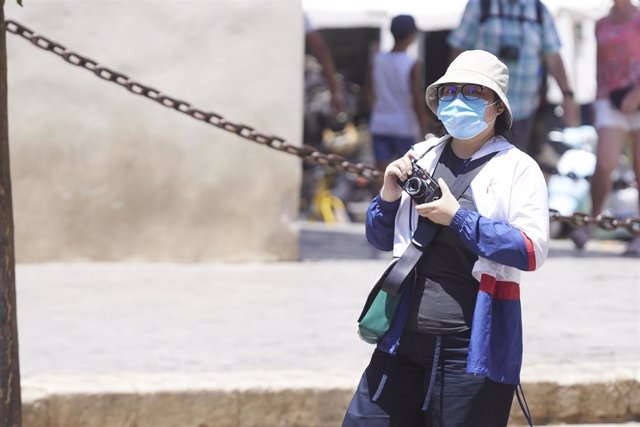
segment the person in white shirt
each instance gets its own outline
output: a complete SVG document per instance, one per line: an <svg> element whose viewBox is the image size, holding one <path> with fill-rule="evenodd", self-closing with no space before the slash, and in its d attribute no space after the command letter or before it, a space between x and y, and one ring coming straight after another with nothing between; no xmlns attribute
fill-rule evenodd
<svg viewBox="0 0 640 427"><path fill-rule="evenodd" d="M434 119L429 115L423 94L424 88L423 65L407 53L407 49L417 39L417 28L413 17L406 15L398 15L391 20L391 32L396 42L390 52L380 52L374 56L364 88L364 96L371 110L370 129L377 166L382 170L392 161L404 155L408 149L426 134Z"/></svg>

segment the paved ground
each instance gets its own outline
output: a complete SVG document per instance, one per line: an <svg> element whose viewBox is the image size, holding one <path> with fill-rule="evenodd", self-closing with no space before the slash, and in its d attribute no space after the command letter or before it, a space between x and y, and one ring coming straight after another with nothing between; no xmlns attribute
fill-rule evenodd
<svg viewBox="0 0 640 427"><path fill-rule="evenodd" d="M153 390L207 387L288 387L294 385L329 387L354 385L373 348L356 338L355 319L372 282L386 262L378 259L257 264L106 264L92 263L19 265L17 271L21 365L26 400L45 391L121 390ZM565 242L555 242L548 262L540 271L526 274L522 288L525 342L524 380L548 380L568 382L640 377L640 262L617 256L620 244L600 243L586 254L576 255Z"/></svg>
<svg viewBox="0 0 640 427"><path fill-rule="evenodd" d="M140 393L163 391L282 389L347 390L355 386L373 348L356 338L355 319L373 281L385 265L388 255L368 249L360 227L338 227L331 231L309 224L303 226L301 254L308 261L264 264L197 264L103 263L25 264L17 266L18 312L23 398L28 403L51 394ZM525 345L524 383L545 381L568 384L640 378L640 262L618 256L623 247L619 242L594 242L586 253L576 253L566 241L554 241L548 262L540 271L525 274L522 287Z"/></svg>

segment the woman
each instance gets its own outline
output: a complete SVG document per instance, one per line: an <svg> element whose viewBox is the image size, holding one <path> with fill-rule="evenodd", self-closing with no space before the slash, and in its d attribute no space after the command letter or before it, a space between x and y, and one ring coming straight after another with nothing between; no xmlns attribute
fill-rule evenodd
<svg viewBox="0 0 640 427"><path fill-rule="evenodd" d="M376 349L345 415L343 426L444 426L451 427L506 426L515 389L519 382L522 348L519 290L520 270L538 269L546 257L548 241L548 213L546 188L543 176L536 163L500 135L512 125L511 109L507 100L508 68L493 55L484 51L466 51L454 60L443 77L427 88L426 97L429 108L436 113L449 134L420 143L405 156L391 163L385 170L383 187L368 209L367 236L371 244L381 250L392 250L398 258L417 236L414 232L427 218L438 233L425 248L404 294L410 301L406 309L396 313L392 327ZM443 197L435 201L416 205L397 183L412 175L412 159L419 159L417 164L439 179ZM450 184L478 165L478 158L486 162L458 200L449 191Z"/></svg>
<svg viewBox="0 0 640 427"><path fill-rule="evenodd" d="M633 138L633 164L637 182L640 175L640 101L640 10L629 0L615 0L609 14L596 23L597 58L597 98L594 104L595 126L598 132L597 159L595 173L591 180L592 212L594 216L601 213L607 196L612 186L611 175L617 166L627 138L631 134ZM590 237L591 228L577 228L570 235L577 248L582 249ZM640 236L636 236L628 245L624 255L640 257Z"/></svg>

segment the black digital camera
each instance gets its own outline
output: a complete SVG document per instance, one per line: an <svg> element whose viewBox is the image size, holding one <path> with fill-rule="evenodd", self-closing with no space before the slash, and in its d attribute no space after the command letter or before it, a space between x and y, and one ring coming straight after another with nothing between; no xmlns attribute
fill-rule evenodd
<svg viewBox="0 0 640 427"><path fill-rule="evenodd" d="M417 204L427 203L439 199L442 195L441 188L428 172L417 165L417 160L413 159L412 163L413 173L407 180L403 181L398 179L398 183L402 188Z"/></svg>
<svg viewBox="0 0 640 427"><path fill-rule="evenodd" d="M505 60L515 61L519 59L519 48L518 46L510 45L504 45L506 46L501 46L499 50L498 57Z"/></svg>

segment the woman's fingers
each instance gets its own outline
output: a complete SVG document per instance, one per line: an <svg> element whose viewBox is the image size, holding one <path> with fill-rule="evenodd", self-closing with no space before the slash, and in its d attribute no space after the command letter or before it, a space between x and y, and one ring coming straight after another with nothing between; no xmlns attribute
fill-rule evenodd
<svg viewBox="0 0 640 427"><path fill-rule="evenodd" d="M408 176L409 175L412 173L412 162L410 157L408 156L406 156L402 158L402 160L404 164L405 170Z"/></svg>
<svg viewBox="0 0 640 427"><path fill-rule="evenodd" d="M404 174L404 172L401 166L402 165L396 164L394 166L393 164L392 170L394 173L394 175L398 178L402 179Z"/></svg>
<svg viewBox="0 0 640 427"><path fill-rule="evenodd" d="M406 161L402 158L391 163L388 168L387 172L394 175L398 178L402 180L406 179L406 178L410 173L412 168L410 161Z"/></svg>

